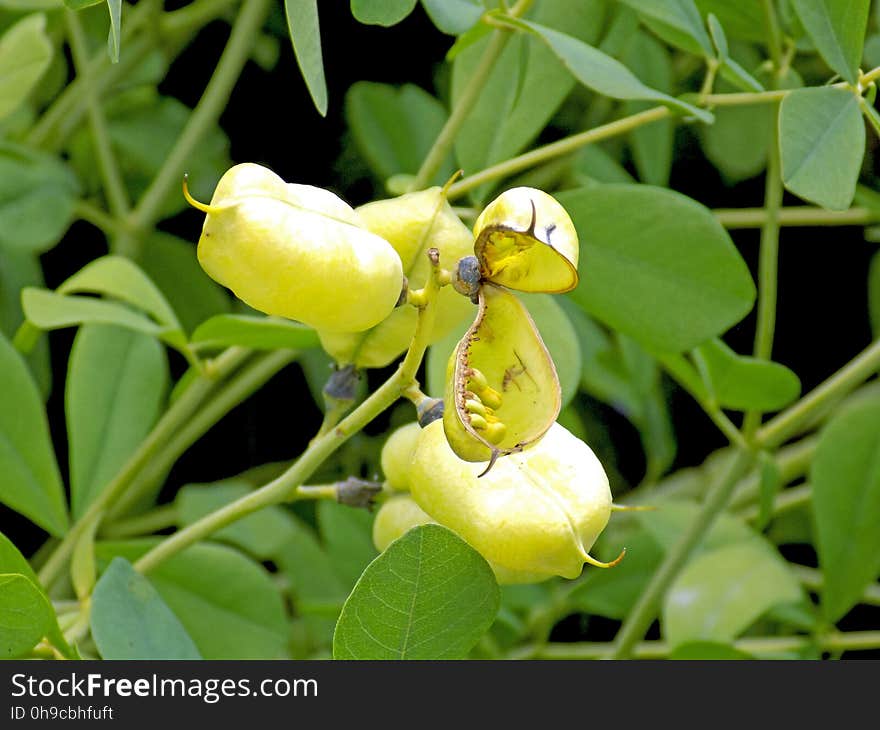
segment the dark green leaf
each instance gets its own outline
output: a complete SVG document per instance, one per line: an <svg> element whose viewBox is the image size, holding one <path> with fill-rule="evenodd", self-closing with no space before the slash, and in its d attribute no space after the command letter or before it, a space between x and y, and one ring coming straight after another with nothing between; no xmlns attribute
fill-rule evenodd
<svg viewBox="0 0 880 730"><path fill-rule="evenodd" d="M822 607L826 618L833 622L844 616L851 607L858 602L865 587L880 574L880 477L880 400L875 399L841 412L828 423L822 432L810 472L812 488L812 507L817 533L817 549L824 576Z"/></svg>
<svg viewBox="0 0 880 730"><path fill-rule="evenodd" d="M318 337L313 329L302 324L278 318L247 315L222 314L212 317L197 327L192 336L191 341L203 347L220 348L234 345L259 349L301 349L317 347L319 343Z"/></svg>
<svg viewBox="0 0 880 730"><path fill-rule="evenodd" d="M160 412L168 384L168 367L163 348L154 338L130 330L98 325L88 325L81 328L74 341L69 363L65 399L69 451L72 513L78 518L123 466L150 431Z"/></svg>
<svg viewBox="0 0 880 730"><path fill-rule="evenodd" d="M292 524L293 519L282 507L267 507L225 527L214 534L211 539L227 542L244 550L261 560L276 559L294 528ZM252 492L252 488L247 482L232 479L208 484L187 484L178 491L175 501L178 517L178 527L184 527L234 501Z"/></svg>
<svg viewBox="0 0 880 730"><path fill-rule="evenodd" d="M572 176L577 183L584 186L594 183L634 183L635 179L630 174L613 156L597 145L589 145L579 150L572 163Z"/></svg>
<svg viewBox="0 0 880 730"><path fill-rule="evenodd" d="M322 116L326 116L328 101L327 87L323 66L317 0L284 0L289 32L299 67L315 106Z"/></svg>
<svg viewBox="0 0 880 730"><path fill-rule="evenodd" d="M711 113L651 88L643 83L622 64L593 47L575 38L547 27L527 21L518 21L537 35L549 46L578 81L600 94L616 99L653 101L667 106L680 113L691 115L707 123L711 123L714 119Z"/></svg>
<svg viewBox="0 0 880 730"><path fill-rule="evenodd" d="M280 659L286 656L287 623L280 593L265 569L231 548L215 544L197 544L170 558L150 573L149 579L166 605L173 611L201 654L206 659ZM98 558L120 555L127 560L134 560L156 541L140 541L105 543L98 546ZM110 568L119 560L115 557Z"/></svg>
<svg viewBox="0 0 880 730"><path fill-rule="evenodd" d="M780 364L737 354L719 339L715 338L699 346L694 352L695 359L704 372L712 395L720 406L737 410L777 411L796 400L801 390L799 378L792 371Z"/></svg>
<svg viewBox="0 0 880 730"><path fill-rule="evenodd" d="M702 553L687 565L666 594L661 619L665 639L673 646L695 640L730 641L740 634L769 609L782 603L798 601L802 598L801 588L796 578L781 559L774 559L765 549L750 540Z"/></svg>
<svg viewBox="0 0 880 730"><path fill-rule="evenodd" d="M351 10L354 17L359 23L378 25L387 27L395 25L407 17L413 10L418 0L351 0Z"/></svg>
<svg viewBox="0 0 880 730"><path fill-rule="evenodd" d="M638 12L648 26L665 40L687 51L712 57L712 45L703 25L702 19L693 0L620 0Z"/></svg>
<svg viewBox="0 0 880 730"><path fill-rule="evenodd" d="M36 646L50 631L55 619L51 608L42 591L26 576L18 573L0 573L0 657L10 659L24 655Z"/></svg>
<svg viewBox="0 0 880 730"><path fill-rule="evenodd" d="M335 571L341 578L346 587L353 587L366 567L376 557L377 552L372 540L372 529L373 515L365 510L353 508L325 500L320 502L317 507L317 519L325 549L334 566Z"/></svg>
<svg viewBox="0 0 880 730"><path fill-rule="evenodd" d="M661 119L632 131L629 136L634 161L641 181L653 185L664 186L668 185L673 156L674 126L672 119ZM645 81L649 86L665 93L671 93L673 85L672 61L665 47L653 38L639 32L629 45L624 61L637 77ZM624 115L632 115L648 109L651 105L645 102L631 101L624 104Z"/></svg>
<svg viewBox="0 0 880 730"><path fill-rule="evenodd" d="M0 332L12 339L25 318L21 305L21 291L24 287L45 285L38 257L28 252L6 250L0 247ZM36 345L26 356L31 373L37 383L44 400L48 397L51 387L52 375L49 358L48 340L40 338Z"/></svg>
<svg viewBox="0 0 880 730"><path fill-rule="evenodd" d="M0 142L0 246L8 249L41 253L53 247L64 234L73 218L73 208L79 186L76 179L67 167L53 157L5 142Z"/></svg>
<svg viewBox="0 0 880 730"><path fill-rule="evenodd" d="M24 362L4 336L0 334L0 391L3 395L3 406L0 410L0 500L55 536L60 536L68 529L68 518L63 488L50 437L48 425L41 398Z"/></svg>
<svg viewBox="0 0 880 730"><path fill-rule="evenodd" d="M831 210L846 210L852 202L865 148L865 130L857 96L849 90L829 87L795 90L788 94L781 104L779 124L783 179L787 188L800 197Z"/></svg>
<svg viewBox="0 0 880 730"><path fill-rule="evenodd" d="M207 276L198 263L195 246L187 241L165 233L156 231L146 239L139 262L143 270L157 286L173 310L178 315L185 332L191 332L200 324L213 315L227 313L231 310L231 301L226 291Z"/></svg>
<svg viewBox="0 0 880 730"><path fill-rule="evenodd" d="M46 32L46 15L35 13L25 16L5 31L0 39L0 119L4 119L17 109L28 97L50 64L54 48Z"/></svg>
<svg viewBox="0 0 880 730"><path fill-rule="evenodd" d="M91 618L92 636L102 657L107 660L130 659L201 659L198 650L178 619L146 578L135 572L127 560L117 557L110 564L96 584L92 597Z"/></svg>
<svg viewBox="0 0 880 730"><path fill-rule="evenodd" d="M421 0L425 11L436 27L444 33L451 35L460 35L476 24L479 20L485 8L476 0Z"/></svg>
<svg viewBox="0 0 880 730"><path fill-rule="evenodd" d="M684 351L722 332L746 315L754 303L755 289L747 267L727 234L708 209L688 198L670 190L645 186L612 185L562 192L557 197L567 209L578 230L581 245L579 286L570 296L600 320L658 351Z"/></svg>
<svg viewBox="0 0 880 730"><path fill-rule="evenodd" d="M492 570L483 558L453 533L438 525L425 525L413 529L390 545L364 572L344 606L334 634L333 653L335 659L446 659L463 658L490 626L498 610L500 597Z"/></svg>
<svg viewBox="0 0 880 730"><path fill-rule="evenodd" d="M27 578L37 586L41 585L28 560L24 557L16 546L2 533L0 533L0 573L16 573L21 574Z"/></svg>
<svg viewBox="0 0 880 730"><path fill-rule="evenodd" d="M756 658L751 655L737 649L729 643L706 641L693 641L680 644L666 657L671 660L750 660Z"/></svg>
<svg viewBox="0 0 880 730"><path fill-rule="evenodd" d="M708 14L707 22L711 37L717 53L717 58L722 62L728 59L729 55L729 48L727 38L723 28L718 18L713 13Z"/></svg>
<svg viewBox="0 0 880 730"><path fill-rule="evenodd" d="M397 88L384 84L361 81L350 87L345 99L345 116L360 151L375 174L383 181L397 174L415 174L436 139L446 120L446 113L441 103L419 87L409 84ZM435 176L433 183L443 184L454 172L451 155Z"/></svg>
<svg viewBox="0 0 880 730"><path fill-rule="evenodd" d="M850 84L856 84L867 22L870 0L792 0L794 7L803 26L822 56L831 68Z"/></svg>
<svg viewBox="0 0 880 730"><path fill-rule="evenodd" d="M761 4L761 0L737 0L733 3L728 0L696 0L696 5L705 18L711 13L716 16L730 37L745 40L763 42L767 40L766 19Z"/></svg>

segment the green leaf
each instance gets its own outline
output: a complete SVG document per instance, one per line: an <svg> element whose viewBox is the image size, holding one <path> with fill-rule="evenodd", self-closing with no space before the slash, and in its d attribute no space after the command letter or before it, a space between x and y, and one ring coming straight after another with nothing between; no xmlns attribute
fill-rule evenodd
<svg viewBox="0 0 880 730"><path fill-rule="evenodd" d="M54 157L6 142L0 142L0 247L37 253L42 253L53 247L65 233L73 217L73 208L80 186L69 169Z"/></svg>
<svg viewBox="0 0 880 730"><path fill-rule="evenodd" d="M334 659L462 659L492 624L499 607L500 593L491 569L484 559L451 531L438 525L424 525L413 529L394 542L367 567L345 604L334 632L333 655Z"/></svg>
<svg viewBox="0 0 880 730"><path fill-rule="evenodd" d="M42 330L51 330L84 324L106 324L119 326L156 337L162 337L166 331L150 319L121 304L90 297L74 296L67 296L29 286L22 291L22 304L27 320Z"/></svg>
<svg viewBox="0 0 880 730"><path fill-rule="evenodd" d="M326 116L328 101L327 87L323 66L317 0L285 0L285 8L289 32L299 68L316 108L322 116Z"/></svg>
<svg viewBox="0 0 880 730"><path fill-rule="evenodd" d="M713 56L712 45L703 25L702 19L693 0L619 0L637 11L645 23L662 38L684 50L709 57Z"/></svg>
<svg viewBox="0 0 880 730"><path fill-rule="evenodd" d="M108 52L112 63L118 63L120 52L121 26L122 0L107 0L108 8L110 19L110 30L108 36Z"/></svg>
<svg viewBox="0 0 880 730"><path fill-rule="evenodd" d="M541 38L554 52L580 83L601 94L616 99L653 101L667 106L678 113L691 115L704 122L711 123L714 117L711 113L649 87L643 83L621 63L590 45L568 35L529 21L517 21Z"/></svg>
<svg viewBox="0 0 880 730"><path fill-rule="evenodd" d="M783 365L737 354L722 341L716 338L699 346L694 352L695 359L704 371L712 395L720 406L737 410L777 411L796 400L800 394L801 388L798 376Z"/></svg>
<svg viewBox="0 0 880 730"><path fill-rule="evenodd" d="M664 186L668 185L673 156L674 126L672 119L662 119L631 131L629 136L634 162L640 178L643 182L653 185ZM670 56L665 47L653 38L639 32L629 45L624 61L633 73L652 87L669 94L673 86L673 74ZM651 105L645 102L631 101L624 105L624 115L628 116L647 110Z"/></svg>
<svg viewBox="0 0 880 730"><path fill-rule="evenodd" d="M372 541L372 530L373 516L365 510L357 509L325 500L317 504L317 517L319 528L327 554L334 566L335 571L341 578L347 587L353 587L367 566L377 556L377 551Z"/></svg>
<svg viewBox="0 0 880 730"><path fill-rule="evenodd" d="M4 336L0 335L0 391L3 395L3 406L0 410L0 501L23 515L56 537L64 534L69 526L63 487L51 442L47 419L39 392L28 371L26 364Z"/></svg>
<svg viewBox="0 0 880 730"><path fill-rule="evenodd" d="M824 575L822 606L825 617L832 622L837 621L858 602L865 587L880 575L880 486L880 400L873 400L843 411L829 422L822 431L810 472L812 488L812 507L817 533L817 550Z"/></svg>
<svg viewBox="0 0 880 730"><path fill-rule="evenodd" d="M447 119L445 109L437 99L415 85L407 84L397 88L384 84L361 81L350 87L345 99L345 115L359 150L374 173L383 181L397 174L416 174ZM442 184L454 173L453 161L450 156L435 176L433 183Z"/></svg>
<svg viewBox="0 0 880 730"><path fill-rule="evenodd" d="M663 552L655 540L645 531L630 530L625 535L615 535L613 540L603 539L596 549L596 555L603 560L612 560L618 556L622 548L626 547L627 553L623 561L612 570L590 570L567 597L571 607L583 612L621 620L627 616L662 560Z"/></svg>
<svg viewBox="0 0 880 730"><path fill-rule="evenodd" d="M710 13L707 18L707 22L712 40L714 46L716 50L718 59L723 62L729 58L729 47L726 35L720 22L714 14Z"/></svg>
<svg viewBox="0 0 880 730"><path fill-rule="evenodd" d="M693 200L670 190L645 186L611 185L562 192L556 197L566 207L578 231L581 247L579 268L581 284L570 296L594 316L652 349L671 352L687 350L731 327L748 313L755 299L755 287L746 265L728 235L709 210Z"/></svg>
<svg viewBox="0 0 880 730"><path fill-rule="evenodd" d="M274 506L265 508L227 526L212 535L212 539L225 542L240 548L261 560L276 559L287 542L293 528L293 519L283 508ZM185 527L216 510L254 491L248 483L240 480L232 479L208 484L187 484L178 491L175 500L179 527Z"/></svg>
<svg viewBox="0 0 880 730"><path fill-rule="evenodd" d="M168 364L162 347L154 338L130 330L98 325L87 325L80 329L74 341L69 363L65 399L69 451L72 512L78 519L107 484L120 470L148 434L161 411L168 384Z"/></svg>
<svg viewBox="0 0 880 730"><path fill-rule="evenodd" d="M151 315L157 322L171 328L180 329L180 325L174 312L161 292L136 264L121 256L109 255L95 260L88 264L66 280L56 291L60 294L89 293L106 295L120 300L136 307Z"/></svg>
<svg viewBox="0 0 880 730"><path fill-rule="evenodd" d="M41 590L27 576L17 573L0 573L0 658L10 659L24 655L32 649L50 632L55 619L52 609Z"/></svg>
<svg viewBox="0 0 880 730"><path fill-rule="evenodd" d="M103 4L106 0L63 0L66 7L72 10L78 11L98 4Z"/></svg>
<svg viewBox="0 0 880 730"><path fill-rule="evenodd" d="M0 332L12 339L25 318L21 305L21 289L30 286L44 286L44 280L39 260L36 255L26 252L7 250L0 247ZM31 372L45 401L51 390L52 373L49 358L48 342L42 337L26 357Z"/></svg>
<svg viewBox="0 0 880 730"><path fill-rule="evenodd" d="M667 660L750 660L756 658L751 655L736 648L728 643L705 641L693 641L680 644L668 655Z"/></svg>
<svg viewBox="0 0 880 730"><path fill-rule="evenodd" d="M200 324L213 315L229 313L232 302L226 291L207 276L199 264L196 255L196 247L187 241L157 230L146 239L139 262L144 272L156 285L180 320L185 332L191 332Z"/></svg>
<svg viewBox="0 0 880 730"><path fill-rule="evenodd" d="M832 69L850 84L856 84L867 22L870 0L791 0L796 12L807 33L824 59Z"/></svg>
<svg viewBox="0 0 880 730"><path fill-rule="evenodd" d="M876 253L872 258L869 269L868 278L868 300L870 320L875 340L880 337L880 253Z"/></svg>
<svg viewBox="0 0 880 730"><path fill-rule="evenodd" d="M313 530L298 519L294 519L286 541L279 551L277 562L283 573L288 577L290 584L289 590L298 614L307 612L314 607L333 606L331 616L335 620L351 586L344 585L326 551L319 541Z"/></svg>
<svg viewBox="0 0 880 730"><path fill-rule="evenodd" d="M516 155L532 142L546 126L556 111L574 87L576 81L551 50L530 34L519 34L510 41L495 66L489 79L456 138L455 152L459 163L467 175ZM588 43L596 43L605 13L605 5L594 0L572 3L567 0L544 0L536 6L535 19L549 27L563 27L573 36ZM485 38L457 54L453 65L452 84L452 104L456 103L479 64L489 39ZM473 196L479 200L488 195L489 187L483 186ZM475 27L479 30L489 27L481 24Z"/></svg>
<svg viewBox="0 0 880 730"><path fill-rule="evenodd" d="M588 145L580 150L573 160L571 173L574 180L581 186L596 183L632 183L636 182L632 175L610 154L598 145Z"/></svg>
<svg viewBox="0 0 880 730"><path fill-rule="evenodd" d="M768 452L761 452L760 458L759 505L759 514L755 524L757 529L762 530L769 524L772 518L775 499L782 485L782 476L780 467Z"/></svg>
<svg viewBox="0 0 880 730"><path fill-rule="evenodd" d="M636 518L666 551L674 545L696 517L699 510L699 504L688 500L664 502L654 511L636 513ZM776 554L775 548L756 532L738 518L725 513L717 518L701 543L696 554L726 546L755 541L771 554Z"/></svg>
<svg viewBox="0 0 880 730"><path fill-rule="evenodd" d="M200 654L184 627L147 578L136 572L127 560L116 556L98 580L92 596L91 613L91 628L93 639L102 658L106 660L133 659L201 659Z"/></svg>
<svg viewBox="0 0 880 730"><path fill-rule="evenodd" d="M437 28L442 32L449 35L460 35L475 25L480 19L485 9L477 0L421 0L426 13Z"/></svg>
<svg viewBox="0 0 880 730"><path fill-rule="evenodd" d="M684 569L666 594L663 605L661 621L665 638L672 647L689 641L702 640L725 642L733 640L769 609L780 604L801 600L803 596L800 585L783 561L771 558L764 549L749 541L705 552L692 560Z"/></svg>
<svg viewBox="0 0 880 730"><path fill-rule="evenodd" d="M723 26L728 36L749 41L765 42L767 38L766 20L760 0L737 0L733 3L728 0L696 0L696 4L702 15L707 18L710 13L715 15Z"/></svg>
<svg viewBox="0 0 880 730"><path fill-rule="evenodd" d="M395 25L407 17L413 10L418 0L351 0L351 11L356 20L361 23L389 27Z"/></svg>
<svg viewBox="0 0 880 730"><path fill-rule="evenodd" d="M197 327L193 333L191 341L205 348L219 348L231 346L239 346L260 349L302 349L318 347L319 343L317 335L313 329L302 324L279 318L247 315L221 314L212 317Z"/></svg>
<svg viewBox="0 0 880 730"><path fill-rule="evenodd" d="M163 601L175 614L204 659L279 659L286 657L287 621L280 593L266 570L260 565L231 548L215 544L197 544L170 558L151 572L149 578ZM100 559L119 554L128 560L136 560L156 541L140 541L99 544L97 553Z"/></svg>
<svg viewBox="0 0 880 730"><path fill-rule="evenodd" d="M857 96L849 90L829 87L794 90L781 102L779 123L783 181L790 191L804 199L831 210L846 210L852 202L865 148L865 130Z"/></svg>
<svg viewBox="0 0 880 730"><path fill-rule="evenodd" d="M25 101L37 84L50 64L54 48L46 32L46 16L41 13L33 13L24 17L9 28L0 38L0 120L6 118Z"/></svg>

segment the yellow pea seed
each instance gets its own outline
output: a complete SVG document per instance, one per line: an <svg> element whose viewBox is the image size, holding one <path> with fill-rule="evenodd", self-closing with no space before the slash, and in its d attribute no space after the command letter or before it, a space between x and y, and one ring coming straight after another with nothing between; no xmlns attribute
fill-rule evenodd
<svg viewBox="0 0 880 730"><path fill-rule="evenodd" d="M495 410L499 409L502 404L502 398L500 393L490 387L486 387L483 391L480 392L480 398L484 405Z"/></svg>
<svg viewBox="0 0 880 730"><path fill-rule="evenodd" d="M465 402L465 407L468 412L473 414L477 414L484 417L487 415L487 410L479 399L467 399Z"/></svg>
<svg viewBox="0 0 880 730"><path fill-rule="evenodd" d="M487 440L494 444L496 444L502 441L506 434L507 429L505 424L499 421L488 423L485 431L485 436Z"/></svg>
<svg viewBox="0 0 880 730"><path fill-rule="evenodd" d="M488 425L486 420L481 416L477 414L470 414L470 425L474 428L478 430L482 430L486 429Z"/></svg>

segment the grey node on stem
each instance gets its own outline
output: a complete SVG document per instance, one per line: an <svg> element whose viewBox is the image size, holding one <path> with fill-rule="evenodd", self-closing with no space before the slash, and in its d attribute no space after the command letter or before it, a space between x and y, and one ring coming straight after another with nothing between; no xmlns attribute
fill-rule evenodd
<svg viewBox="0 0 880 730"><path fill-rule="evenodd" d="M343 367L333 372L324 387L323 390L325 397L338 401L353 401L356 395L357 387L361 377L360 371L355 366L350 364Z"/></svg>
<svg viewBox="0 0 880 730"><path fill-rule="evenodd" d="M481 279L480 264L476 256L471 255L460 259L454 272L452 284L454 289L461 294L470 298L472 302L477 303Z"/></svg>
<svg viewBox="0 0 880 730"><path fill-rule="evenodd" d="M434 421L442 418L444 413L444 403L442 399L430 398L425 398L417 404L417 420L422 429Z"/></svg>
<svg viewBox="0 0 880 730"><path fill-rule="evenodd" d="M338 503L353 507L371 510L374 505L376 495L383 489L381 483L362 479L352 476L336 484L336 498Z"/></svg>

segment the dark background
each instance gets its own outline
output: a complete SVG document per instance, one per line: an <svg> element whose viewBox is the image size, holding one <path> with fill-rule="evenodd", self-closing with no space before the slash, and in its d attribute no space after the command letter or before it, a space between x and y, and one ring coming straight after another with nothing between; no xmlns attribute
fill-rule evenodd
<svg viewBox="0 0 880 730"><path fill-rule="evenodd" d="M358 80L417 84L444 97L442 61L453 40L435 29L419 6L408 19L391 29L359 25L351 16L345 2L334 12L322 11L322 39L330 102L326 119L316 112L301 77L289 43L282 38L280 61L271 73L249 62L220 121L230 139L233 162L253 161L268 165L287 180L332 188L354 206L367 201L376 191L347 145L342 101L349 86ZM774 358L799 374L805 393L842 366L871 341L866 292L867 265L877 246L865 241L861 227L818 229L784 229L781 237L778 317ZM228 415L178 462L165 489L167 495L188 481L204 482L226 477L263 462L294 458L305 446L320 422L320 411L308 394L301 370L294 364L280 373L257 394ZM671 187L711 207L749 207L762 205L763 183L761 176L728 189L704 156L690 130L679 131ZM160 90L195 107L228 36L228 24L217 21L207 26L171 68ZM726 441L689 397L670 383L671 407L679 443L674 469L696 465ZM42 258L48 287L53 287L107 249L103 237L88 224L75 223L66 241ZM73 330L61 330L50 334L55 388L49 402L50 422L61 468L66 479L63 385ZM636 484L645 467L637 432L621 417L597 401L587 400L619 449L622 474ZM557 626L553 639L606 639L612 637L616 622L574 617ZM3 528L27 553L40 545L44 535L21 517L0 506ZM192 242L197 241L203 216L189 210L161 226ZM753 313L724 337L739 352L751 352L755 318ZM732 231L733 238L755 275L757 267L758 231ZM874 628L878 611L861 608L841 623L841 628ZM815 566L815 556L810 547L784 548L788 557ZM279 4L270 25L285 32ZM381 433L388 421L380 419L369 432ZM370 382L379 383L384 372L370 373ZM181 373L184 363L174 360L173 373ZM873 171L865 170L865 179L873 178Z"/></svg>

